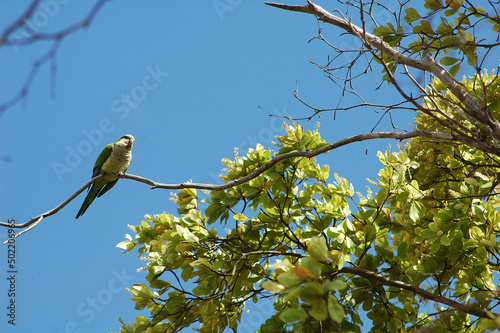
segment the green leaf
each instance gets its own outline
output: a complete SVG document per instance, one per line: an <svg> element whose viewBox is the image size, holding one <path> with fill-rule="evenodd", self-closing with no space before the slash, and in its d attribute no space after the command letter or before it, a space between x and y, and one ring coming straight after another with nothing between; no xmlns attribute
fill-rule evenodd
<svg viewBox="0 0 500 333"><path fill-rule="evenodd" d="M441 246L440 242L436 241L433 241L430 248L430 252L431 254L435 254L439 252Z"/></svg>
<svg viewBox="0 0 500 333"><path fill-rule="evenodd" d="M486 13L486 12L485 8L484 8L480 6L476 6L475 8L477 12L482 13L482 14L485 13Z"/></svg>
<svg viewBox="0 0 500 333"><path fill-rule="evenodd" d="M199 238L192 233L189 229L179 225L176 226L178 233L183 236L184 239L188 242L194 243L198 243L199 242Z"/></svg>
<svg viewBox="0 0 500 333"><path fill-rule="evenodd" d="M459 63L455 65L449 69L449 73L453 78L456 75L460 68L461 63Z"/></svg>
<svg viewBox="0 0 500 333"><path fill-rule="evenodd" d="M448 246L452 243L451 242L448 236L446 235L442 235L440 238L440 244L444 246Z"/></svg>
<svg viewBox="0 0 500 333"><path fill-rule="evenodd" d="M210 293L210 290L203 284L199 284L194 288L192 289L192 293L197 296L204 296Z"/></svg>
<svg viewBox="0 0 500 333"><path fill-rule="evenodd" d="M190 278L191 280L194 271L194 267L190 265L187 265L183 267L181 275L182 279L187 282Z"/></svg>
<svg viewBox="0 0 500 333"><path fill-rule="evenodd" d="M233 218L237 221L247 221L250 219L247 217L243 214L239 213L235 213L233 216Z"/></svg>
<svg viewBox="0 0 500 333"><path fill-rule="evenodd" d="M417 10L416 10L413 8L408 8L404 10L406 15L405 14L404 20L409 24L419 19L420 19L420 15Z"/></svg>
<svg viewBox="0 0 500 333"><path fill-rule="evenodd" d="M380 37L383 37L394 34L395 32L394 30L386 26L379 26L373 30L373 34Z"/></svg>
<svg viewBox="0 0 500 333"><path fill-rule="evenodd" d="M316 277L319 277L321 273L322 264L313 258L311 257L304 257L301 262L301 266L303 266L309 272Z"/></svg>
<svg viewBox="0 0 500 333"><path fill-rule="evenodd" d="M425 229L421 231L419 235L423 238L427 239L436 237L437 234L438 233L429 229Z"/></svg>
<svg viewBox="0 0 500 333"><path fill-rule="evenodd" d="M150 283L150 287L153 288L158 289L169 288L171 285L171 283L166 281L160 280L162 279L158 279Z"/></svg>
<svg viewBox="0 0 500 333"><path fill-rule="evenodd" d="M305 302L311 303L317 301L317 300L322 298L324 294L324 292L321 284L317 282L306 282L303 287L300 293L299 297Z"/></svg>
<svg viewBox="0 0 500 333"><path fill-rule="evenodd" d="M428 228L433 231L437 232L442 229L440 227L437 222L431 222L430 224L429 222Z"/></svg>
<svg viewBox="0 0 500 333"><path fill-rule="evenodd" d="M302 282L301 278L299 277L295 274L286 272L286 273L279 274L277 277L277 280L286 287L288 288L299 284Z"/></svg>
<svg viewBox="0 0 500 333"><path fill-rule="evenodd" d="M308 253L315 259L321 262L325 262L328 261L328 250L325 239L321 237L312 237L309 243L308 248Z"/></svg>
<svg viewBox="0 0 500 333"><path fill-rule="evenodd" d="M406 242L401 242L403 243L399 244L397 252L398 257L405 258L406 258L406 254L408 249L408 243Z"/></svg>
<svg viewBox="0 0 500 333"><path fill-rule="evenodd" d="M409 215L410 219L415 223L423 216L425 215L426 211L425 206L419 201L414 201L410 206Z"/></svg>
<svg viewBox="0 0 500 333"><path fill-rule="evenodd" d="M307 318L303 312L296 308L287 308L279 314L279 319L286 323L292 323L302 321L303 321Z"/></svg>
<svg viewBox="0 0 500 333"><path fill-rule="evenodd" d="M425 2L424 7L428 9L434 10L438 10L444 7L443 6L442 0L425 0Z"/></svg>
<svg viewBox="0 0 500 333"><path fill-rule="evenodd" d="M320 300L312 304L312 308L309 312L310 315L317 320L322 321L326 320L328 317L328 311L326 302L324 299L320 299Z"/></svg>
<svg viewBox="0 0 500 333"><path fill-rule="evenodd" d="M419 32L428 35L434 35L434 31L429 21L423 20L421 20L420 23L420 27ZM431 0L433 1L435 0Z"/></svg>
<svg viewBox="0 0 500 333"><path fill-rule="evenodd" d="M284 260L276 259L276 262L273 264L269 264L269 268L275 269L280 268L284 270L285 271L293 267L293 264L288 260L290 259L285 258Z"/></svg>
<svg viewBox="0 0 500 333"><path fill-rule="evenodd" d="M168 294L167 310L171 312L171 313L175 313L179 311L183 308L185 307L186 303L185 295L183 294L179 291L173 291Z"/></svg>
<svg viewBox="0 0 500 333"><path fill-rule="evenodd" d="M496 99L488 103L488 107L492 112L497 113L500 109L500 99Z"/></svg>
<svg viewBox="0 0 500 333"><path fill-rule="evenodd" d="M450 66L456 63L459 59L452 57L444 57L440 59L441 64L445 65L446 66Z"/></svg>
<svg viewBox="0 0 500 333"><path fill-rule="evenodd" d="M151 290L144 284L136 284L138 285L133 285L130 290L130 293L134 296L130 299L136 303L135 307L137 310L141 310L147 306L151 301L153 299L153 295Z"/></svg>
<svg viewBox="0 0 500 333"><path fill-rule="evenodd" d="M273 269L275 269L280 268L286 271L287 270L292 267L293 267L293 264L288 260L290 259L285 258L284 260L276 259L276 262L273 264L269 264L269 267Z"/></svg>
<svg viewBox="0 0 500 333"><path fill-rule="evenodd" d="M123 241L119 242L116 246L116 247L121 248L125 250L127 250L130 245L131 242L129 241Z"/></svg>
<svg viewBox="0 0 500 333"><path fill-rule="evenodd" d="M286 288L285 287L283 284L272 281L266 280L261 283L261 287L273 293L277 293L282 291Z"/></svg>
<svg viewBox="0 0 500 333"><path fill-rule="evenodd" d="M148 328L149 328L151 324L148 318L147 318L143 316L139 315L135 317L137 327L136 325L137 332L138 331L144 331Z"/></svg>
<svg viewBox="0 0 500 333"><path fill-rule="evenodd" d="M342 306L338 303L337 298L333 295L329 295L328 300L328 313L331 319L338 324L339 324L343 321L344 317L344 310Z"/></svg>
<svg viewBox="0 0 500 333"><path fill-rule="evenodd" d="M479 227L475 226L473 226L470 230L471 237L475 239L480 240L484 239L484 232Z"/></svg>
<svg viewBox="0 0 500 333"><path fill-rule="evenodd" d="M387 188L381 188L375 196L376 200L378 205L383 205L384 202L388 199L389 189Z"/></svg>
<svg viewBox="0 0 500 333"><path fill-rule="evenodd" d="M283 300L285 302L296 302L299 296L302 289L302 286L299 285L299 286L292 288L287 288L285 296Z"/></svg>
<svg viewBox="0 0 500 333"><path fill-rule="evenodd" d="M260 204L263 209L267 209L268 208L270 203L270 199L268 194L265 190L260 196L259 202Z"/></svg>
<svg viewBox="0 0 500 333"><path fill-rule="evenodd" d="M344 281L340 279L338 279L331 281L327 281L324 283L324 287L325 291L342 290L346 289L347 287L347 283Z"/></svg>

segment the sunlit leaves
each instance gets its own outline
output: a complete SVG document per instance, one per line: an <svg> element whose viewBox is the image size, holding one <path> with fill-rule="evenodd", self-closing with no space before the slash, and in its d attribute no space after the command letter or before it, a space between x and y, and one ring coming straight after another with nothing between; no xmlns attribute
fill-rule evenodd
<svg viewBox="0 0 500 333"><path fill-rule="evenodd" d="M283 284L272 281L266 280L267 281L263 281L261 285L262 287L263 288L271 292L272 293L277 293L282 291L286 288L285 287Z"/></svg>
<svg viewBox="0 0 500 333"><path fill-rule="evenodd" d="M127 250L138 249L147 263L149 287L145 284L132 290L137 307L142 309L146 308L156 313L154 321L137 323L142 329L162 328L165 323L179 323L176 316L185 316L181 326L197 321L202 323L200 332L213 332L228 326L236 327L243 310L243 300L253 293L252 300L257 301L262 290L279 295L287 305L279 306L272 322L279 321L296 329L327 320L335 327L341 323L358 331L352 323L345 324L343 306L335 294L346 290L348 286L344 279L323 279L336 267L341 267L356 247L352 222L347 219L351 213L348 202L354 193L354 188L344 179L335 174L335 182L329 182L329 166L317 164L314 158L294 158L283 161L246 183L223 191L212 192L203 202L201 210L197 190L189 189L179 191L172 200L178 205L179 218L168 214L148 215L140 225L133 227L137 237L130 236L118 246ZM274 155L296 150L315 150L325 145L318 132L305 131L302 127L293 125L285 128L285 135L277 137L279 151L266 150L259 144L245 155L222 160L226 168L222 180L229 182L250 173L270 160ZM181 281L197 283L187 295L174 282L166 279L173 274ZM213 226L207 229L208 224L226 226L226 233L221 235ZM277 259L273 264L268 262L269 252ZM324 235L334 235L335 241Z"/></svg>
<svg viewBox="0 0 500 333"><path fill-rule="evenodd" d="M333 295L330 294L328 298L328 313L331 319L335 321L335 322L339 324L343 321L344 317L344 309L338 302L337 298Z"/></svg>
<svg viewBox="0 0 500 333"><path fill-rule="evenodd" d="M383 25L374 29L372 33L376 36L382 37L382 39L390 45L393 46L397 45L401 40L402 39L404 34L404 30L402 26L397 27L397 29L389 22L387 22L387 25Z"/></svg>
<svg viewBox="0 0 500 333"><path fill-rule="evenodd" d="M319 261L324 262L328 260L328 250L325 239L320 237L313 237L310 241L308 247L308 252L311 256L313 258Z"/></svg>
<svg viewBox="0 0 500 333"><path fill-rule="evenodd" d="M410 219L414 222L416 222L422 217L425 215L426 211L425 205L422 202L416 201L410 204L409 215Z"/></svg>
<svg viewBox="0 0 500 333"><path fill-rule="evenodd" d="M135 308L139 310L141 310L150 303L152 299L154 299L153 293L152 292L147 286L143 284L138 284L140 285L134 285L130 288L130 292L133 296L132 299L136 304Z"/></svg>
<svg viewBox="0 0 500 333"><path fill-rule="evenodd" d="M499 21L490 19L497 14L492 13L490 8L483 7L461 0L446 0L444 4L442 0L425 0L424 6L427 11L411 7L404 7L404 21L411 25L411 33L405 32L398 41L398 45L404 45L413 54L418 54L421 59L428 55L434 57L445 66L453 66L447 70L454 77L460 69L462 61L466 59L468 65L476 65L478 53L477 44L481 38L483 49L492 49L497 43L492 40L486 42L484 35L494 37L494 33L500 31ZM389 37L397 35L391 21L374 29L374 34L383 38L387 42ZM392 63L392 59L385 61L388 68ZM441 22L435 22L438 16Z"/></svg>
<svg viewBox="0 0 500 333"><path fill-rule="evenodd" d="M319 165L315 159L299 157L284 160L248 182L223 191L210 192L201 203L196 190L180 190L174 199L178 206L178 217L169 214L145 215L145 221L131 228L135 236L128 235L118 246L127 251L137 250L147 264L146 284L134 285L130 290L137 308L151 311L151 320L139 316L133 328L165 331L165 324L180 329L199 322L200 333L237 329L247 301L260 302L262 298L271 298L275 304L260 332L287 331L361 331L360 313L370 320L374 330L402 331L411 326L420 329L432 324L452 326L459 331L474 324L472 317L442 307L448 316L420 315L425 309L413 292L343 271L348 267L358 267L429 291L437 295L446 295L458 301L474 300L477 308L486 309L496 302L492 297L496 288L493 277L500 263L491 263L499 258L497 236L500 225L497 173L498 158L462 144L416 139L408 142L395 152L377 153L382 167L369 195L353 198L354 187L336 174L333 181L329 176L334 166ZM274 156L296 150L312 150L325 145L318 132L305 131L300 125L286 126L284 135L277 137L278 152L257 145L244 155L222 160L225 166L224 181L229 182L246 175L266 163ZM495 101L500 95L500 84L486 74L473 81L464 81L463 86L483 100L498 117ZM422 114L416 118L416 128L424 130L443 130L442 124ZM440 81L434 81L436 90L443 92L451 104L458 102ZM455 119L460 120L460 113L441 102L440 107ZM447 66L461 64L455 57L443 57L441 63ZM178 286L185 283L194 285L188 290ZM474 129L473 125L463 121L464 126ZM428 99L424 106L434 107Z"/></svg>

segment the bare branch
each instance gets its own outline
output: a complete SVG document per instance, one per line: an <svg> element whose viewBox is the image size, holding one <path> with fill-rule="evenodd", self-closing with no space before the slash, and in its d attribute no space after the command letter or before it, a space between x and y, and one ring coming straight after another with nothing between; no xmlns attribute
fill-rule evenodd
<svg viewBox="0 0 500 333"><path fill-rule="evenodd" d="M98 0L84 19L69 26L59 31L52 33L42 33L30 32L30 36L22 40L15 40L11 39L11 35L17 30L26 26L26 21L30 19L40 2L40 0L34 0L26 11L12 24L4 31L0 37L0 47L7 45L15 47L31 44L43 40L52 40L53 42L49 49L43 55L33 62L31 70L26 77L23 86L17 94L5 102L0 104L0 116L4 111L20 102L27 96L34 79L40 69L46 62L51 61L51 96L55 95L53 91L55 72L55 55L64 37L65 37L88 26L93 19L107 0Z"/></svg>
<svg viewBox="0 0 500 333"><path fill-rule="evenodd" d="M20 28L25 25L25 23L32 15L41 0L33 0L29 7L27 9L20 18L19 18L5 30L0 38L0 47L4 44L5 44L9 37L16 29Z"/></svg>
<svg viewBox="0 0 500 333"><path fill-rule="evenodd" d="M262 166L245 176L229 183L220 185L212 184L189 183L173 184L163 184L138 176L123 174L120 178L130 179L142 182L152 186L152 189L158 188L165 189L180 189L189 188L218 191L223 190L240 185L256 177L283 160L295 157L302 157L311 158L348 144L363 141L374 139L389 138L401 140L417 137L428 137L436 140L453 141L457 141L478 149L487 152L500 156L500 149L494 148L470 138L459 136L452 134L429 131L414 131L405 133L387 132L377 132L358 135L346 138L312 151L295 151L276 156Z"/></svg>
<svg viewBox="0 0 500 333"><path fill-rule="evenodd" d="M82 192L96 181L104 176L104 174L95 177L90 180L83 186L74 193L68 198L60 204L54 208L33 218L26 222L19 224L11 224L0 221L0 226L12 228L23 228L35 224L29 228L24 230L17 234L12 238L16 238L20 235L32 228L37 224L41 222L44 218L52 215L56 213L64 207L70 202L74 199ZM6 242L2 243L5 244Z"/></svg>
<svg viewBox="0 0 500 333"><path fill-rule="evenodd" d="M265 4L278 8L298 12L312 14L322 21L334 25L343 29L348 33L360 39L369 50L375 49L388 56L397 63L432 73L436 78L440 79L443 83L464 105L464 110L474 118L482 123L492 131L498 139L500 136L500 123L495 119L489 116L488 111L458 82L439 64L432 57L428 56L423 60L415 59L403 54L380 38L364 30L346 19L334 15L309 0L307 0L307 5L299 6L268 2Z"/></svg>

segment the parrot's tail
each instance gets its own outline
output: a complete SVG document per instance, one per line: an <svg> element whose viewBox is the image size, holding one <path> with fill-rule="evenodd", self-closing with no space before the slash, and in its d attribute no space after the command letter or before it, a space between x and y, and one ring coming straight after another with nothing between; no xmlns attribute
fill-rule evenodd
<svg viewBox="0 0 500 333"><path fill-rule="evenodd" d="M92 188L88 194L87 195L82 205L75 218L77 219L85 213L88 208L94 200L96 198L97 194L93 188Z"/></svg>
<svg viewBox="0 0 500 333"><path fill-rule="evenodd" d="M87 208L91 205L84 202L82 205L75 218L77 219L84 214L87 209Z"/></svg>

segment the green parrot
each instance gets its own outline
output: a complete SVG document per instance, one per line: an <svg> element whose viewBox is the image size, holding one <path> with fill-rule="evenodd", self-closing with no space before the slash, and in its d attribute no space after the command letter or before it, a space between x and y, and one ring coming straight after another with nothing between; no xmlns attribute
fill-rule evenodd
<svg viewBox="0 0 500 333"><path fill-rule="evenodd" d="M129 134L123 136L113 143L107 145L100 154L95 163L93 170L92 178L99 175L103 170L105 174L124 172L128 169L132 158L132 154L131 150L135 140L133 136ZM112 176L105 176L92 184L92 185L79 211L76 216L77 219L84 214L96 197L100 197L109 190L117 183L118 179Z"/></svg>

